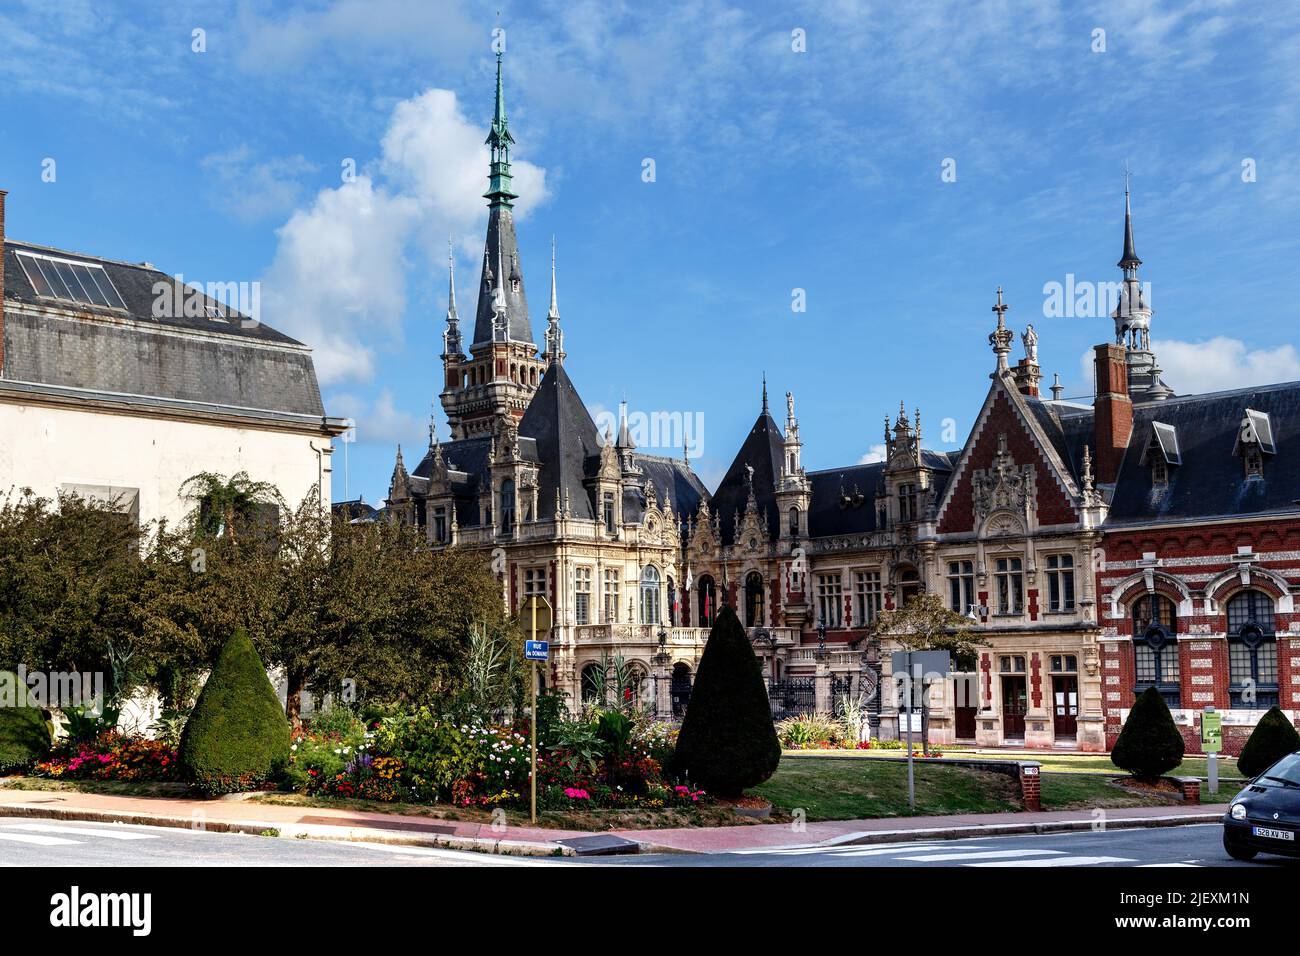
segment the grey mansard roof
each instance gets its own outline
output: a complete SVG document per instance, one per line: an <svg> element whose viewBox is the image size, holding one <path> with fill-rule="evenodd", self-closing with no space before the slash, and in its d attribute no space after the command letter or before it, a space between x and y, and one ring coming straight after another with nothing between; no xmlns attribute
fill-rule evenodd
<svg viewBox="0 0 1300 956"><path fill-rule="evenodd" d="M264 324L244 326L241 315L219 319L154 314L154 283L173 283L172 277L153 267L47 248L7 239L4 254L4 383L10 386L141 404L187 406L195 410L214 409L259 417L321 418L325 414L309 348ZM123 300L126 310L78 303L38 295L17 257L23 251L102 267Z"/></svg>
<svg viewBox="0 0 1300 956"><path fill-rule="evenodd" d="M573 518L595 520L597 515L588 481L596 475L600 462L600 438L593 420L562 364L550 364L518 426L520 459L538 465L538 520L553 520L557 488L562 502L566 496ZM647 487L653 486L661 507L667 494L679 515L694 514L706 489L685 461L634 452L633 459L640 479L626 488L622 503L624 521L638 522L645 516ZM490 437L451 441L438 446L448 469L458 523L462 528L478 525L478 495L490 485ZM424 495L433 470L435 449L431 448L411 473L413 491Z"/></svg>
<svg viewBox="0 0 1300 956"><path fill-rule="evenodd" d="M1300 510L1300 381L1175 398L1134 406L1134 429L1124 455L1106 524L1131 524L1159 520L1175 520L1291 513ZM1263 454L1263 477L1246 478L1243 458L1237 452L1238 435L1247 409L1268 414L1275 452ZM1151 464L1141 461L1156 422L1174 427L1182 464L1168 466L1168 483L1163 489L1153 485Z"/></svg>

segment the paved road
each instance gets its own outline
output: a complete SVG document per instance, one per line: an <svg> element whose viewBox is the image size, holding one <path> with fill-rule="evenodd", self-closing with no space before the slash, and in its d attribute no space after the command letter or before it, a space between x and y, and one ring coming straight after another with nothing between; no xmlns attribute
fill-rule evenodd
<svg viewBox="0 0 1300 956"><path fill-rule="evenodd" d="M207 832L175 828L12 818L0 818L0 866L421 866L562 865L568 861L514 857L506 858L479 853L362 843L314 841Z"/></svg>
<svg viewBox="0 0 1300 956"><path fill-rule="evenodd" d="M1259 862L1243 863L1230 859L1221 847L1221 824L1208 824L1195 826L1020 836L926 842L735 852L707 856L663 855L622 858L612 862L686 866L712 865L755 866L914 867L1027 868L1084 867L1179 867L1268 866L1289 868L1300 874L1300 862L1267 856L1256 857Z"/></svg>
<svg viewBox="0 0 1300 956"><path fill-rule="evenodd" d="M583 859L515 858L457 851L348 842L307 841L156 827L0 818L0 866L572 866L576 865L921 867L932 866L1045 868L1050 867L1170 867L1269 866L1300 874L1300 862L1262 855L1253 863L1239 863L1228 858L1221 848L1221 827L1213 825L914 843L734 852L705 855L665 854Z"/></svg>

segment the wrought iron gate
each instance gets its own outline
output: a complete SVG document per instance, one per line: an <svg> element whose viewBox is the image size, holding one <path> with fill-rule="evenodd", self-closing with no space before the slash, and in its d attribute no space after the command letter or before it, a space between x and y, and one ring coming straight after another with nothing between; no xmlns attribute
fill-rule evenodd
<svg viewBox="0 0 1300 956"><path fill-rule="evenodd" d="M815 713L816 701L815 678L796 678L774 681L769 685L769 702L773 719L777 720L803 713Z"/></svg>

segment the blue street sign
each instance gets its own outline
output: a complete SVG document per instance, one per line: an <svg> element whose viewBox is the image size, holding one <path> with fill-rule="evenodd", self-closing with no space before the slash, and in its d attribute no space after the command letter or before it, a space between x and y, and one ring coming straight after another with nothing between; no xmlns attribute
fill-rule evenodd
<svg viewBox="0 0 1300 956"><path fill-rule="evenodd" d="M544 662L548 660L549 652L549 642L545 641L526 640L525 643L525 659L532 661L540 661Z"/></svg>

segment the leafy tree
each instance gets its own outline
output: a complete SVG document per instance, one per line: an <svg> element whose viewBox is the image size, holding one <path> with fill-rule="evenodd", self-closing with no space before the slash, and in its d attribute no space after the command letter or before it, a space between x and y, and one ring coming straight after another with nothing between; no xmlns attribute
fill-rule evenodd
<svg viewBox="0 0 1300 956"><path fill-rule="evenodd" d="M118 512L114 502L88 501L71 494L48 500L25 491L7 496L0 505L0 666L83 672L97 672L118 677L112 689L116 697L129 688L117 685L129 680L129 669L124 666L137 630L136 611L141 573L138 554L140 532L128 516Z"/></svg>
<svg viewBox="0 0 1300 956"><path fill-rule="evenodd" d="M13 671L0 671L0 774L23 770L47 754L51 746L51 738L49 726L41 709L30 700L28 688Z"/></svg>
<svg viewBox="0 0 1300 956"><path fill-rule="evenodd" d="M214 538L228 534L235 538L239 531L257 522L268 506L279 506L283 503L277 488L269 482L255 481L245 472L241 471L227 479L218 473L204 472L194 475L181 485L181 494L198 500L198 524L204 533Z"/></svg>
<svg viewBox="0 0 1300 956"><path fill-rule="evenodd" d="M690 702L681 727L674 758L675 771L720 797L739 797L746 788L760 784L776 772L782 751L773 724L768 697L759 662L733 609L726 605L719 611L700 660Z"/></svg>
<svg viewBox="0 0 1300 956"><path fill-rule="evenodd" d="M201 789L214 794L250 789L277 776L288 762L291 730L262 662L244 629L237 629L223 647L182 734L178 757L189 778Z"/></svg>
<svg viewBox="0 0 1300 956"><path fill-rule="evenodd" d="M1181 764L1185 751L1184 740L1162 696L1156 688L1148 687L1136 700L1111 753L1112 762L1141 781L1151 783Z"/></svg>
<svg viewBox="0 0 1300 956"><path fill-rule="evenodd" d="M1237 761L1238 770L1247 777L1255 778L1284 756L1300 750L1300 735L1280 707L1274 706L1262 716L1242 750Z"/></svg>
<svg viewBox="0 0 1300 956"><path fill-rule="evenodd" d="M978 648L986 643L971 636L969 628L970 620L963 615L947 607L938 595L927 592L910 597L901 608L881 613L872 622L868 629L869 636L876 641L888 640L904 649L923 651L948 651L957 667L972 667ZM924 750L928 755L928 719L922 723L922 743ZM925 695L921 706L926 707Z"/></svg>

